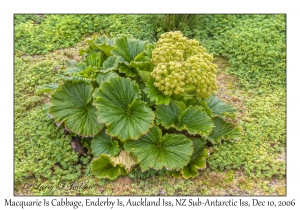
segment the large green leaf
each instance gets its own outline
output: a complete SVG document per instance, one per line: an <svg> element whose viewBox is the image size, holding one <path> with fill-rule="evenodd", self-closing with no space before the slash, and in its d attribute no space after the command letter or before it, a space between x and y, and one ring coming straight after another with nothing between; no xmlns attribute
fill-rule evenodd
<svg viewBox="0 0 300 210"><path fill-rule="evenodd" d="M151 72L154 68L153 63L152 65L151 61L142 61L138 62L136 61L132 61L129 65L129 67L134 68L136 68L138 70Z"/></svg>
<svg viewBox="0 0 300 210"><path fill-rule="evenodd" d="M191 157L190 164L197 165L197 167L201 167L201 165L198 165L198 162L199 158L203 157L204 152L206 145L206 141L202 139L194 139L193 141L193 145L194 149L193 153Z"/></svg>
<svg viewBox="0 0 300 210"><path fill-rule="evenodd" d="M155 113L157 118L156 121L157 124L160 124L167 128L173 127L179 130L185 129L189 133L193 135L198 134L205 136L211 132L213 124L209 116L203 111L202 111L200 107L190 107L186 108L182 113L182 109L186 106L180 106L180 103L172 101L167 105L160 105L156 106L156 111Z"/></svg>
<svg viewBox="0 0 300 210"><path fill-rule="evenodd" d="M91 166L92 172L95 176L97 178L107 178L111 180L115 180L117 178L121 175L125 175L128 173L125 168L122 164L116 164L112 161L108 155L102 154L100 157L95 159L91 162Z"/></svg>
<svg viewBox="0 0 300 210"><path fill-rule="evenodd" d="M114 48L112 51L113 55L115 55L117 59L117 62L121 62L127 64L125 65L129 65L131 61L133 61L138 54L144 51L145 46L147 42L135 39L131 39L126 36L123 36L116 39L115 40L114 44Z"/></svg>
<svg viewBox="0 0 300 210"><path fill-rule="evenodd" d="M211 96L211 97L207 99L208 105L208 106L212 111L213 116L228 117L234 118L235 116L236 110L231 104L227 104L223 101L219 99L219 98L215 96Z"/></svg>
<svg viewBox="0 0 300 210"><path fill-rule="evenodd" d="M51 97L50 107L49 114L53 116L57 124L65 123L65 128L84 137L93 136L97 134L103 127L102 123L98 122L97 117L97 109L92 105L91 96L93 90L93 86L83 83L78 83L74 84L70 82L67 82L57 89Z"/></svg>
<svg viewBox="0 0 300 210"><path fill-rule="evenodd" d="M50 103L47 103L43 106L42 111L43 109L43 113L45 117L45 119L50 120L52 119L52 117L49 113L50 107Z"/></svg>
<svg viewBox="0 0 300 210"><path fill-rule="evenodd" d="M100 86L102 82L106 81L110 78L116 76L120 76L116 73L114 72L110 72L104 73L100 72L97 74L96 81L99 85ZM97 98L99 95L99 91L96 89L95 89L92 94L93 99Z"/></svg>
<svg viewBox="0 0 300 210"><path fill-rule="evenodd" d="M116 70L118 66L118 62L117 64L116 59L114 56L110 56L110 57L106 59L103 63L102 68L101 66L100 72L103 72L104 73Z"/></svg>
<svg viewBox="0 0 300 210"><path fill-rule="evenodd" d="M145 83L150 80L152 76L151 77L151 72L147 71L138 71L138 73L141 78Z"/></svg>
<svg viewBox="0 0 300 210"><path fill-rule="evenodd" d="M152 52L155 48L155 45L153 44L146 44L145 48L144 46L144 51L140 53L135 57L134 61L138 62L151 61L152 57Z"/></svg>
<svg viewBox="0 0 300 210"><path fill-rule="evenodd" d="M100 37L99 37L94 40L94 43L100 45L102 44L106 44L110 46L113 46L114 42L114 39L111 39L104 35Z"/></svg>
<svg viewBox="0 0 300 210"><path fill-rule="evenodd" d="M177 104L177 106L178 104L182 112L183 111L187 108L185 107L187 107L183 101L179 101L175 100L173 102Z"/></svg>
<svg viewBox="0 0 300 210"><path fill-rule="evenodd" d="M78 63L74 66L70 68L66 69L62 71L60 71L60 73L72 75L76 74L80 72L86 68L86 67L85 63L80 62Z"/></svg>
<svg viewBox="0 0 300 210"><path fill-rule="evenodd" d="M173 101L172 101L167 105L160 105L156 106L156 108L155 115L157 116L156 123L159 124L163 125L166 128L170 128L171 126L176 127L179 123L179 117L181 113L181 109L179 105Z"/></svg>
<svg viewBox="0 0 300 210"><path fill-rule="evenodd" d="M106 58L105 54L101 51L98 52L93 52L89 53L86 57L85 64L86 62L87 66L90 66L95 67L100 69L100 68L105 60L106 60Z"/></svg>
<svg viewBox="0 0 300 210"><path fill-rule="evenodd" d="M119 151L119 146L117 141L116 140L112 140L112 138L106 134L104 130L98 134L98 135L93 138L91 142L91 146L92 152L95 157L99 157L102 154L107 154L113 156L117 155Z"/></svg>
<svg viewBox="0 0 300 210"><path fill-rule="evenodd" d="M102 52L93 52L89 54L88 54L86 58L85 63L81 62L77 63L76 65L72 67L59 72L57 81L58 80L68 81L72 81L76 83L81 82L87 83L91 83L93 79L96 75L96 71L98 67L102 64L104 58Z"/></svg>
<svg viewBox="0 0 300 210"><path fill-rule="evenodd" d="M225 139L223 140L230 139L238 139L242 136L241 129L242 128L238 127L234 128L233 124L229 123L228 123L222 119L217 117L217 118L214 119L214 122L215 126L212 133L208 136L208 139L213 143L219 143L221 139Z"/></svg>
<svg viewBox="0 0 300 210"><path fill-rule="evenodd" d="M186 166L180 171L182 175L185 179L188 179L192 177L196 177L198 174L198 169L193 165L189 164Z"/></svg>
<svg viewBox="0 0 300 210"><path fill-rule="evenodd" d="M151 101L155 101L156 104L168 104L171 100L170 96L166 95L163 94L158 88L154 86L154 80L152 77L146 84L147 87L144 90L147 94L149 98Z"/></svg>
<svg viewBox="0 0 300 210"><path fill-rule="evenodd" d="M95 47L97 47L99 49L108 57L112 55L111 50L112 52L114 41L105 36L101 36L100 38L94 40Z"/></svg>
<svg viewBox="0 0 300 210"><path fill-rule="evenodd" d="M100 86L103 81L107 81L110 77L119 76L117 73L113 72L101 73L101 72L97 74L96 81Z"/></svg>
<svg viewBox="0 0 300 210"><path fill-rule="evenodd" d="M185 129L191 134L199 134L205 136L209 134L211 132L213 124L209 116L203 111L198 107L188 107L179 117L179 125L176 127L179 129Z"/></svg>
<svg viewBox="0 0 300 210"><path fill-rule="evenodd" d="M90 39L86 41L89 45L88 48L80 50L80 55L87 54L93 52L97 52L101 51L105 56L105 58L106 58L112 55L111 52L111 51L113 48L113 40L112 40L105 36L100 36L102 37Z"/></svg>
<svg viewBox="0 0 300 210"><path fill-rule="evenodd" d="M206 168L206 159L208 156L208 151L205 149L206 143L204 140L200 139L194 139L193 142L194 149L193 154L191 157L189 164L182 169L181 172L182 176L187 179L192 177L196 177L199 173L198 174L198 169L202 169Z"/></svg>
<svg viewBox="0 0 300 210"><path fill-rule="evenodd" d="M149 168L153 168L158 170L164 167L170 170L179 170L186 165L187 165L193 152L192 141L185 136L180 134L165 134L162 138L162 132L159 127L155 126L148 133L142 136L142 137L135 141L130 140L125 142L124 146L126 151L131 152L136 156L137 156L137 160L140 164L142 171L148 170Z"/></svg>
<svg viewBox="0 0 300 210"><path fill-rule="evenodd" d="M92 80L91 77L87 78L85 78L81 76L71 76L59 75L57 79L55 80L59 81L68 82L66 81L77 83L83 82L81 83L91 84Z"/></svg>
<svg viewBox="0 0 300 210"><path fill-rule="evenodd" d="M90 66L88 68L85 63L79 62L74 66L70 68L60 71L59 72L57 79L57 81L61 81L59 80L66 81L71 81L76 83L80 82L84 82L85 83L90 84L95 73L95 68Z"/></svg>
<svg viewBox="0 0 300 210"><path fill-rule="evenodd" d="M122 63L121 62L118 66L118 68L119 72L124 73L127 75L125 76L133 77L138 76L138 73L136 69L128 66L126 64Z"/></svg>
<svg viewBox="0 0 300 210"><path fill-rule="evenodd" d="M154 48L154 46L153 44L149 44L145 46L145 50L137 55L134 60L135 61L130 62L129 66L131 67L135 67L137 69L142 71L146 71L151 72L154 68L154 66L152 62L151 63L152 56L152 52Z"/></svg>
<svg viewBox="0 0 300 210"><path fill-rule="evenodd" d="M128 78L116 77L112 77L104 83L103 81L97 93L97 97L94 102L95 105L99 111L99 120L107 125L107 133L112 136L116 136L123 141L130 139L137 139L143 134L147 133L149 129L153 126L154 114L151 109L147 107L146 103L140 100L141 96L140 94L140 90L137 84Z"/></svg>
<svg viewBox="0 0 300 210"><path fill-rule="evenodd" d="M38 87L36 91L37 95L44 93L51 93L55 92L58 87L58 84L45 84L43 85Z"/></svg>
<svg viewBox="0 0 300 210"><path fill-rule="evenodd" d="M76 74L76 75L84 78L91 79L95 78L97 73L97 68L95 67L90 67L92 66L88 67Z"/></svg>
<svg viewBox="0 0 300 210"><path fill-rule="evenodd" d="M142 82L139 86L140 86L141 94L141 100L147 103L150 108L151 104L154 105L154 103L152 102L150 102L150 100L147 96L147 95L144 91L145 86Z"/></svg>

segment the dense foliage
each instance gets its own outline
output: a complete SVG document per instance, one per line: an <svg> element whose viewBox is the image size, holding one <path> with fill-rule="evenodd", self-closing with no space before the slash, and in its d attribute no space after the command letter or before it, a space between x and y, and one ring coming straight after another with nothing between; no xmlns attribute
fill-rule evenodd
<svg viewBox="0 0 300 210"><path fill-rule="evenodd" d="M42 108L44 104L45 97L36 95L35 92L37 86L49 83L51 82L55 73L53 70L55 63L47 61L35 62L31 59L27 58L20 59L16 57L14 66L15 76L15 87L14 91L15 109L14 117L15 121L14 128L14 175L16 182L23 182L25 178L35 177L39 181L46 177L49 181L68 180L74 181L79 178L82 173L81 169L85 168L87 165L75 164L80 161L84 162L88 162L88 157L80 157L74 152L70 146L71 136L64 136L64 128L55 126L52 121L47 118Z"/></svg>
<svg viewBox="0 0 300 210"><path fill-rule="evenodd" d="M185 36L197 38L211 52L216 55L221 55L229 58L230 64L229 72L239 77L242 83L246 87L259 84L270 85L278 84L285 85L285 62L286 52L285 44L286 40L285 33L285 15L170 15L80 15L33 15L15 15L15 49L27 54L43 54L55 49L73 46L82 39L85 34L99 32L112 36L119 34L132 34L139 39L145 39L151 41L155 41L161 33L173 30L181 30Z"/></svg>
<svg viewBox="0 0 300 210"><path fill-rule="evenodd" d="M25 23L29 21L31 21L35 23L35 24L39 24L39 23L43 22L44 19L46 15L30 14L15 14L14 17L14 25L19 25L21 23Z"/></svg>
<svg viewBox="0 0 300 210"><path fill-rule="evenodd" d="M285 89L278 86L276 90L270 89L265 89L265 93L258 93L258 92L247 94L248 99L246 104L247 108L242 125L244 132L243 140L235 143L227 142L221 145L216 145L208 161L211 168L215 170L226 170L243 168L246 172L248 174L253 177L265 177L284 176L286 171L286 164L283 158L285 153L286 130L285 115L286 108L285 99ZM260 100L263 95L264 100Z"/></svg>
<svg viewBox="0 0 300 210"><path fill-rule="evenodd" d="M170 32L163 34L155 46L150 43L124 36L120 36L112 40L103 36L88 41L89 47L81 51L84 58L80 63L68 62L70 66L59 73L58 84L40 86L40 92L52 92L50 104L48 105L49 113L57 125L63 124L67 130L83 138L91 137L89 145L94 155L91 167L95 177L115 179L121 175L127 175L133 166L139 165L142 171L146 171L152 168L157 170L166 169L175 176L181 175L185 178L198 176L198 169L206 167L205 161L208 156L206 141L216 144L222 140L231 139L238 139L241 135L240 129L224 119L229 116L234 117L235 109L221 101L216 96L209 96L216 87L216 65L211 63L212 55L207 54L197 40L189 40L179 32ZM164 87L163 91L157 84L164 74L169 80L169 86L177 85L173 94ZM170 65L169 69L164 68L165 65ZM194 89L186 85L194 85ZM160 101L160 97L168 98ZM164 53L164 57L157 56ZM189 91L184 90L189 87Z"/></svg>
<svg viewBox="0 0 300 210"><path fill-rule="evenodd" d="M194 37L198 35L199 33L199 23L200 15L192 14L166 14L164 15L154 15L154 17L156 25L156 33L157 33L159 37L162 33L170 31L182 31L185 36L190 37Z"/></svg>
<svg viewBox="0 0 300 210"><path fill-rule="evenodd" d="M80 191L84 195L242 195L256 194L267 195L285 195L285 169L286 116L285 63L285 15L198 15L192 27L182 24L172 23L172 18L184 18L184 15L165 15L51 15L21 14L14 16L15 47L14 72L14 166L15 190L16 194L57 195L76 195L78 190L25 189L23 183L38 182L54 185L61 181L72 182L82 180L98 187ZM75 59L79 62L78 49L65 47L72 46L89 34L96 32L112 37L118 34L131 34L142 40L157 41L158 35L180 25L185 36L198 39L208 52L222 56L210 63L218 63L217 74L218 96L202 100L199 105L215 125L227 121L220 127L232 132L228 135L218 135L218 129L207 127L209 135L200 134L203 143L191 145L194 151L207 141L206 149L209 153L202 155L207 162L205 171L200 171L201 176L187 180L165 178L166 173L175 176L179 174L164 168L159 170L151 168L142 172L140 164L136 164L126 171L131 179L129 188L122 189L124 180L113 182L103 179L97 180L91 172L91 159L101 156L105 167L114 166L117 175L124 172L120 158L128 157L124 151L124 143L116 136L107 135L107 127L104 122L86 131L84 135L89 136L102 127L95 137L79 137L75 122L70 118L66 119L57 127L45 112L49 114L49 106L41 107L49 101L49 95L35 94L44 92L52 94L56 91L65 94L65 87L81 82L87 85L86 93L91 85L93 88L91 98L86 96L86 106L79 100L82 112L74 117L98 116L97 110L88 108L97 106L93 102L98 96L97 89L110 78L116 76L129 78L140 90L135 103L140 104L147 103L155 116L154 124L159 127L162 133L157 139L163 142L171 132L191 138L196 130L184 120L187 115L199 112L193 107L195 101L172 95L165 95L155 85L151 73L155 67L152 62L152 55L155 45L144 42L139 42L143 52L138 56L133 53L127 56L121 46L123 41L112 42L105 38L88 41L89 48L80 51L83 58L79 64L75 61L63 62L67 59ZM236 116L234 108L221 100L232 101L239 111L238 118L244 134L240 141L218 141L222 139L231 139L239 129L233 125L237 120L228 120ZM80 139L83 146L88 148L88 152L79 156L70 147L74 139ZM188 163L180 172L185 178L195 172L194 152ZM71 132L65 129L65 122L75 126ZM88 66L98 66L103 75L97 76L100 72ZM225 71L238 77L224 77ZM134 156L133 150L141 145L133 145L130 157ZM108 53L109 57L101 55L100 51ZM179 94L195 95L186 91ZM100 99L101 107L106 105ZM109 161L107 156L116 158ZM78 46L86 46L83 41ZM152 163L144 162L144 167ZM40 56L27 56L29 55L44 54ZM142 138L143 145L148 142ZM62 103L68 109L70 105ZM129 36L129 40L136 40ZM109 132L114 133L111 127ZM225 64L219 61L224 60Z"/></svg>
<svg viewBox="0 0 300 210"><path fill-rule="evenodd" d="M285 15L209 15L202 18L203 31L201 36L205 46L212 52L229 58L230 68L227 70L232 74L238 76L244 86L249 87L248 81L251 86L266 85L285 85L286 63L286 22Z"/></svg>
<svg viewBox="0 0 300 210"><path fill-rule="evenodd" d="M14 40L15 38L14 46L17 51L19 50L26 54L44 54L55 49L63 48L73 46L82 39L85 34L99 32L110 35L120 34L134 34L138 38L145 38L148 40L154 40L154 25L151 24L152 16L146 15L106 15L46 15L45 17L41 17L38 15L15 15Z"/></svg>

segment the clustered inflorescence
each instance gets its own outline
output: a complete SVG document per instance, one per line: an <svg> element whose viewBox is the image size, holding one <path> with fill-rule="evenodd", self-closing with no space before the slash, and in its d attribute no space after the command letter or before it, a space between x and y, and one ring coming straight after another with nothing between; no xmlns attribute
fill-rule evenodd
<svg viewBox="0 0 300 210"><path fill-rule="evenodd" d="M212 63L213 59L212 55L207 53L205 48L199 45L199 41L192 39L190 40L183 36L181 32L177 31L175 32L169 32L161 35L152 54L152 61L155 67L151 74L155 81L154 85L166 95L185 93L191 93L195 92L200 98L208 98L217 89L216 80L216 65Z"/></svg>

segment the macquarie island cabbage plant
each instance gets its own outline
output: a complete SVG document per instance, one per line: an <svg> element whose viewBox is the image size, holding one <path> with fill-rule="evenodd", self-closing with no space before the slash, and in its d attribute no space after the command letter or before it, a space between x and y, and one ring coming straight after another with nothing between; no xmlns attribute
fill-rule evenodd
<svg viewBox="0 0 300 210"><path fill-rule="evenodd" d="M58 75L57 83L43 86L39 88L39 92L51 93L51 99L46 109L57 125L63 124L66 130L73 134L85 139L94 157L91 163L92 174L99 178L115 179L122 175L127 175L135 165L143 171L164 169L172 176L182 176L187 179L198 175L198 169L205 169L208 155L207 143L216 144L226 140L239 138L241 134L240 128L227 121L226 118L234 118L236 110L230 105L218 99L214 94L217 88L216 81L216 65L212 63L213 56L207 53L197 40L190 40L183 36L180 31L162 34L158 42L154 44L132 38L128 36L122 36L112 39L102 36L88 41L89 47L80 51L83 58L81 62L67 61Z"/></svg>

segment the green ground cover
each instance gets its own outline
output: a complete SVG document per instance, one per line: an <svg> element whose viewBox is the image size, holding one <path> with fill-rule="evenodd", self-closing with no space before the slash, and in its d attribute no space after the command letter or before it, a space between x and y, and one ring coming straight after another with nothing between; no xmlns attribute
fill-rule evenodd
<svg viewBox="0 0 300 210"><path fill-rule="evenodd" d="M80 157L71 148L71 138L66 135L63 127L54 125L52 119L47 118L43 110L44 103L50 100L48 95L37 95L37 87L44 84L54 83L53 79L63 65L65 60L80 60L79 49L87 45L84 39L88 38L94 33L112 36L127 33L144 40L155 41L163 29L158 27L153 15L15 15L14 95L14 175L16 195L285 195L285 175L286 121L285 53L285 15L264 16L240 15L200 15L196 27L192 29L185 27L187 35L196 37L215 55L220 55L214 62L219 66L217 80L219 88L217 95L222 99L233 104L238 110L239 115L235 122L241 124L244 136L237 142L228 142L211 147L207 168L197 177L189 180L170 178L163 170L158 172L150 171L142 173L138 170L128 176L114 181L95 179L88 166L92 156L87 154ZM91 189L70 189L72 183L86 183ZM62 182L66 182L68 187L49 189L41 186L57 186ZM43 183L38 188L38 183Z"/></svg>

